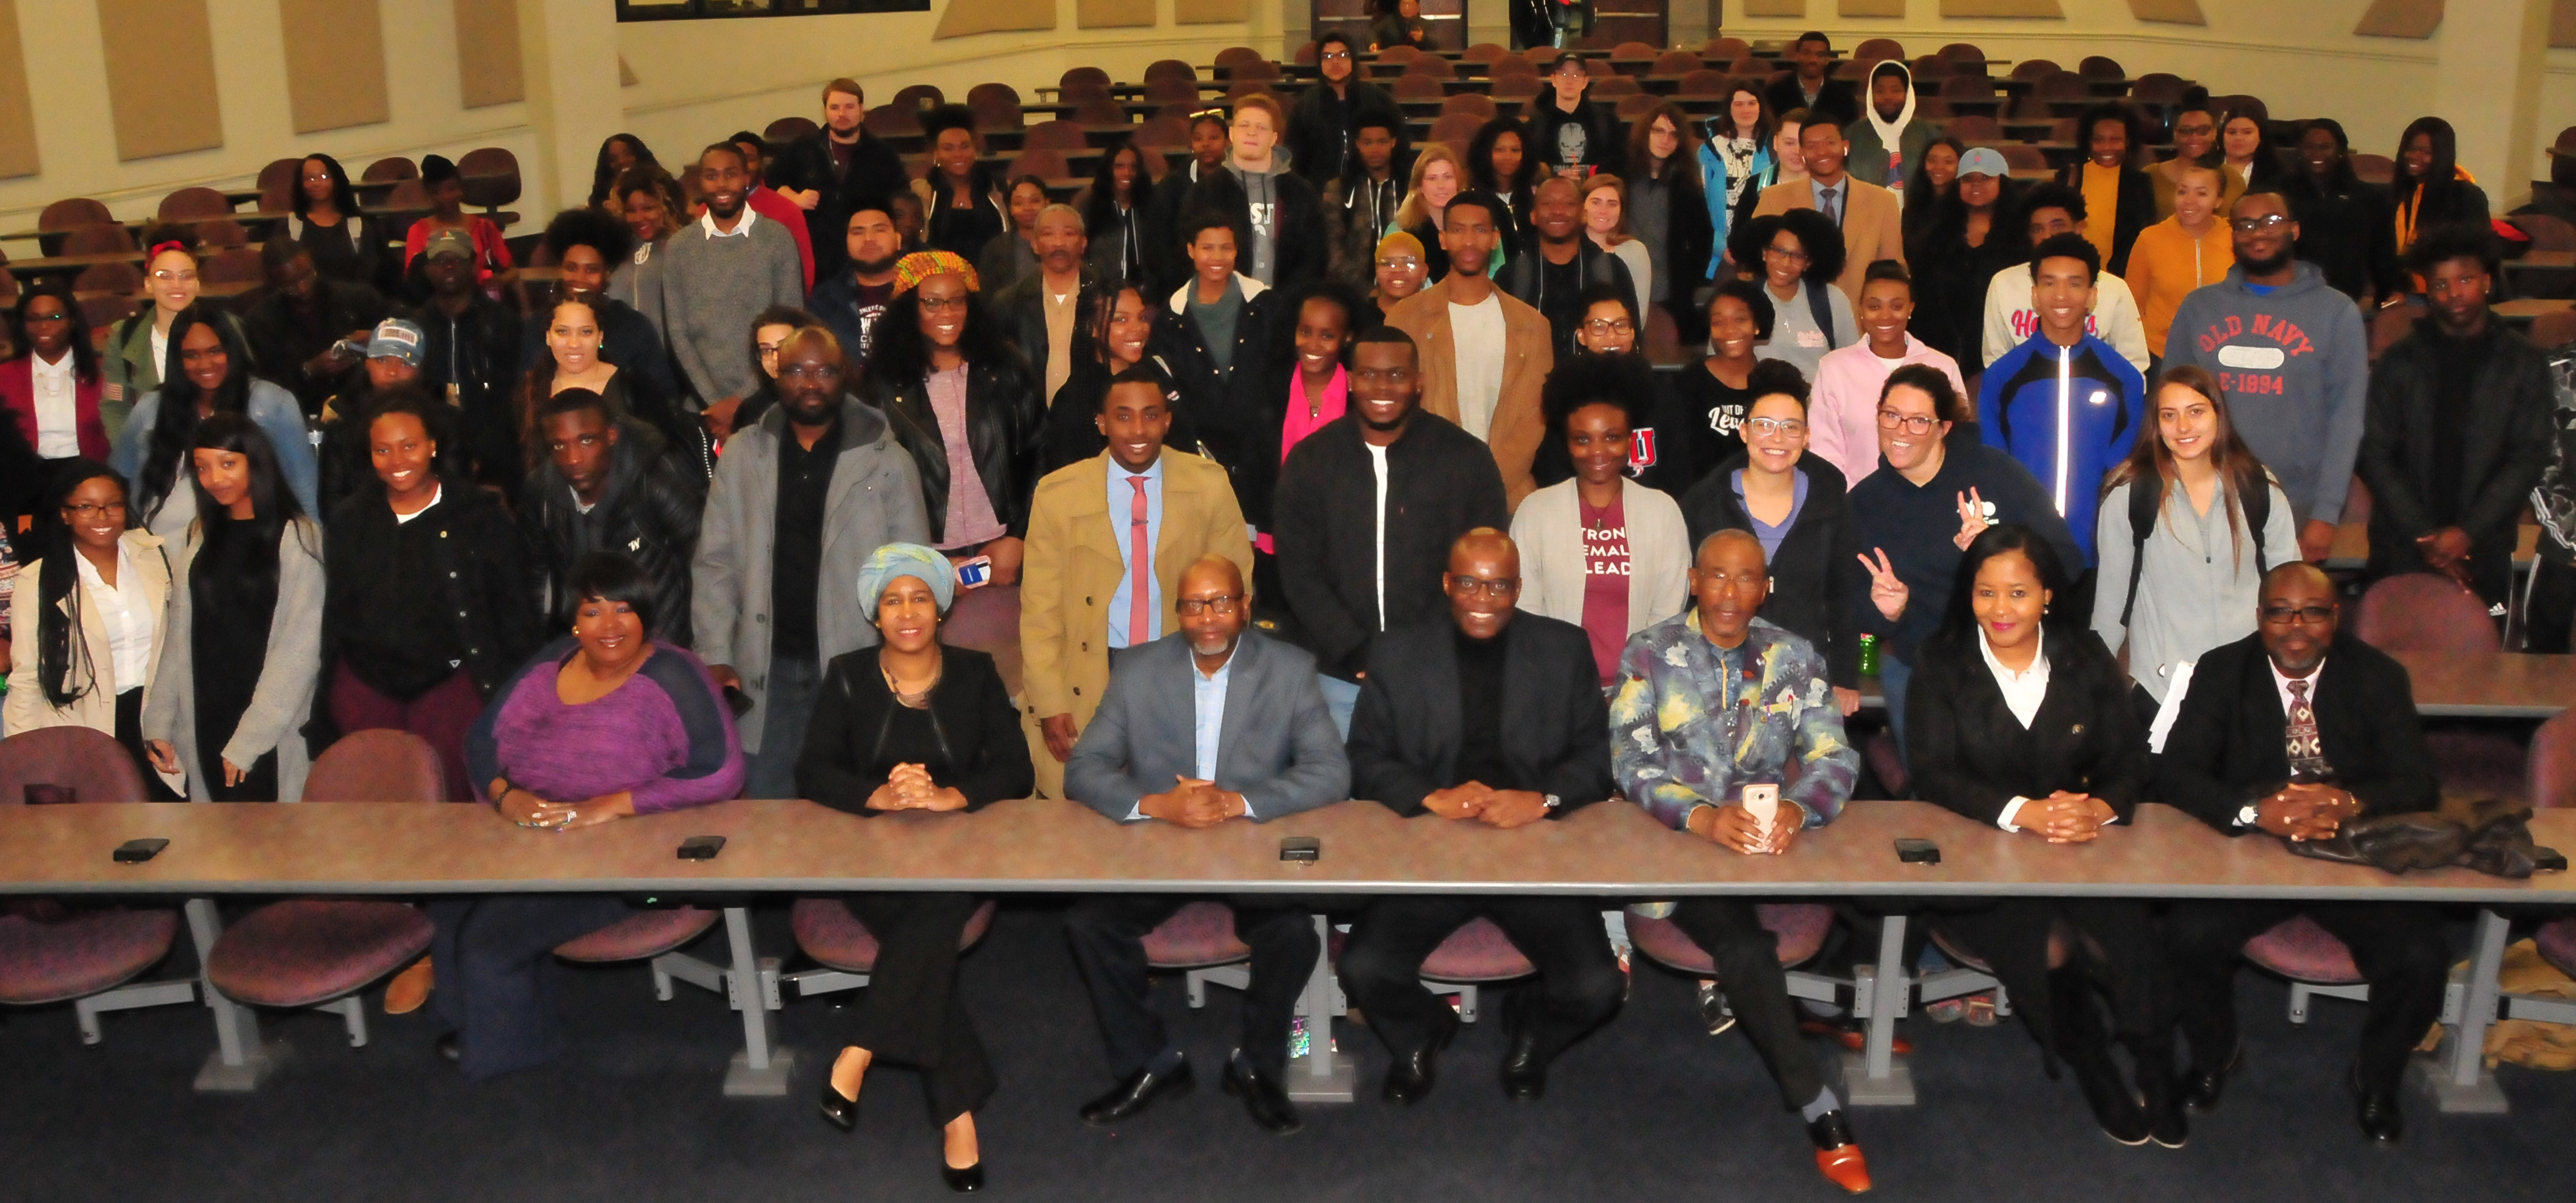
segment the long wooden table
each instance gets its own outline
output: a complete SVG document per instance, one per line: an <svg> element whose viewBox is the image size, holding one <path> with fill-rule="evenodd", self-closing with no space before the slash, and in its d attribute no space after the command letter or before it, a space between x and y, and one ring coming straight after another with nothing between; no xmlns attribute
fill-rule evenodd
<svg viewBox="0 0 2576 1203"><path fill-rule="evenodd" d="M2062 846L2004 833L1921 802L1861 802L1778 857L1745 857L1665 828L1623 801L1517 831L1400 817L1373 802L1353 801L1265 824L1234 823L1203 831L1114 823L1073 802L1031 799L998 804L972 815L893 814L865 820L795 800L738 801L563 833L522 830L473 805L312 803L288 806L112 804L0 808L0 894L185 897L201 961L219 933L214 896L297 894L408 896L504 893L608 893L723 906L732 957L721 984L742 1015L745 1037L727 1093L783 1094L792 1054L776 1045L777 962L752 948L745 895L930 890L1005 893L1153 892L1346 896L1429 893L1536 894L1622 900L1722 894L1788 899L2066 896L2417 901L2482 907L2454 1039L2434 1080L2446 1109L2503 1110L2482 1065L2483 1031L2495 1016L2506 923L2497 907L2576 905L2576 884L2555 873L2517 882L2454 869L2401 876L2298 858L2264 837L2231 839L2176 811L2154 804L2092 846ZM1915 983L1901 957L1905 919L1885 921L1877 957L1848 986L1869 1034L1849 1077L1855 1104L1912 1103L1911 1077L1893 1054L1894 1023L1909 1009ZM217 1019L219 1048L201 1081L236 1090L255 1085L261 1045L254 1015L200 982ZM1309 1101L1349 1101L1354 1085L1350 1060L1319 1038L1292 1069L1291 1095ZM1298 1012L1323 1027L1345 1007L1327 960L1310 976ZM2532 825L2540 843L2576 850L2576 812L2542 812ZM1899 863L1891 843L1902 836L1935 839L1944 859L1935 867ZM111 849L139 836L171 841L157 859L138 866L114 863ZM715 861L678 861L681 839L710 833L728 839ZM1279 861L1280 838L1315 836L1323 855L1312 865Z"/></svg>

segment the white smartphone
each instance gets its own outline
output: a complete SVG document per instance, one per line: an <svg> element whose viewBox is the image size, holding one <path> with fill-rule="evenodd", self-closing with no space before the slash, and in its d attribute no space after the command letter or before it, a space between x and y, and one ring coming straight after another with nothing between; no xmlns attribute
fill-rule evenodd
<svg viewBox="0 0 2576 1203"><path fill-rule="evenodd" d="M1771 829L1777 815L1779 798L1779 786L1773 783L1746 784L1742 793L1742 805L1760 824L1764 841L1768 842L1771 837Z"/></svg>

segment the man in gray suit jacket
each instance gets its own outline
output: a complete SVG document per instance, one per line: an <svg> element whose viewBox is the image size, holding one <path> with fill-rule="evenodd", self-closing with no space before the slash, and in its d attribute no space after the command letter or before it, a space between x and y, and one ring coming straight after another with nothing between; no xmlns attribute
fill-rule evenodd
<svg viewBox="0 0 2576 1203"><path fill-rule="evenodd" d="M779 347L780 403L727 442L708 494L692 574L691 616L697 651L720 686L740 689L753 704L736 723L748 763L747 796L758 798L795 797L794 771L825 662L878 641L855 590L860 569L877 547L890 542L928 543L926 509L910 455L893 440L882 414L844 393L844 379L854 377L835 338L817 326L792 333Z"/></svg>
<svg viewBox="0 0 2576 1203"><path fill-rule="evenodd" d="M1346 799L1350 769L1306 652L1247 630L1252 598L1235 563L1210 555L1184 571L1176 596L1180 632L1130 650L1118 660L1102 705L1065 766L1067 794L1123 824L1157 820L1197 830L1240 817L1260 823ZM1143 938L1192 899L1177 895L1091 896L1075 904L1067 916L1067 933L1102 1025L1118 1086L1081 1109L1085 1122L1104 1127L1141 1112L1163 1095L1185 1093L1194 1082L1184 1052L1170 1043L1151 1003ZM1284 1089L1289 1032L1295 1001L1320 955L1320 940L1308 907L1276 898L1233 899L1235 933L1252 951L1239 1047L1229 1056L1223 1080L1263 1129L1284 1134L1302 1125Z"/></svg>

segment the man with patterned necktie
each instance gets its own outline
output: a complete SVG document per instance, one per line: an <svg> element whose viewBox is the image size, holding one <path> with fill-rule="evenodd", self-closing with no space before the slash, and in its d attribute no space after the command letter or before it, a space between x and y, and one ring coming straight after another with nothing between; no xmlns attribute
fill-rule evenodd
<svg viewBox="0 0 2576 1203"><path fill-rule="evenodd" d="M2264 578L2256 634L2209 652L2198 661L2159 763L2159 798L2234 836L2260 830L2288 841L2330 838L2354 817L2435 809L2441 797L2415 712L2407 670L2386 654L2340 632L2334 586L2315 566L2297 562L2274 567ZM2247 940L2302 917L2343 944L2369 986L2368 1012L2349 1082L2363 1133L2378 1145L2396 1144L2403 1130L2396 1097L2408 1056L2440 1014L2450 960L2439 914L2431 905L2388 902L2198 901L2174 903L2167 918L2168 956L2180 1026L2192 1049L2182 1097L2194 1110L2211 1111L2242 1059L2233 1012L2232 978Z"/></svg>

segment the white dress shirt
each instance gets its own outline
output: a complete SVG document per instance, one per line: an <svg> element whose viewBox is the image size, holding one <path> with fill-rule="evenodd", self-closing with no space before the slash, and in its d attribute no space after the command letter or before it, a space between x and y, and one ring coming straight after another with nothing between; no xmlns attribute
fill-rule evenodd
<svg viewBox="0 0 2576 1203"><path fill-rule="evenodd" d="M2034 638L2039 641L2029 667L2017 673L2001 663L1981 630L1978 643L1983 661L2002 693L2008 709L2025 730L2029 728L2045 698L2049 684L2050 668L2044 645L2044 632L2035 632ZM1997 826L2008 832L2017 832L2021 829L2012 821L2029 798L2017 796L2006 804L1997 819Z"/></svg>
<svg viewBox="0 0 2576 1203"><path fill-rule="evenodd" d="M96 606L108 637L114 682L119 692L143 687L156 650L154 644L155 616L149 607L142 584L122 541L118 542L117 586L109 586L88 558L73 551L80 582L90 603Z"/></svg>
<svg viewBox="0 0 2576 1203"><path fill-rule="evenodd" d="M74 376L75 356L67 349L60 362L50 364L39 354L30 351L31 380L37 429L36 451L40 457L48 459L79 457L77 386Z"/></svg>
<svg viewBox="0 0 2576 1203"><path fill-rule="evenodd" d="M709 239L732 237L748 237L758 218L756 211L748 205L747 196L735 228L729 232L718 229L711 207L703 216L699 224L705 237Z"/></svg>

